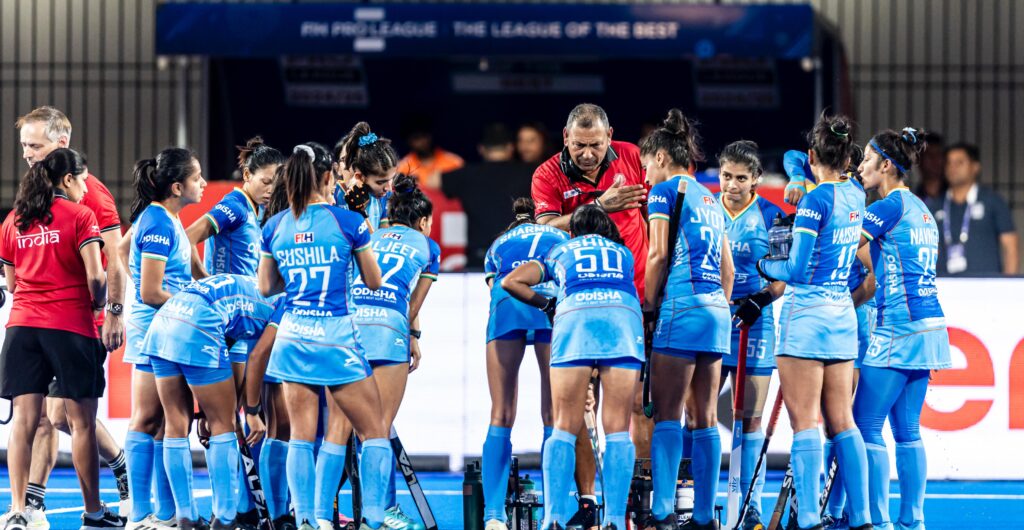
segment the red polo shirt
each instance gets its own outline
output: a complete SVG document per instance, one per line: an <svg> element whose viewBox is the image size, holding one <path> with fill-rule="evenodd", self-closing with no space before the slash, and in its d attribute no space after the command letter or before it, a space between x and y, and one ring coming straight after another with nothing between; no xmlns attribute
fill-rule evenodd
<svg viewBox="0 0 1024 530"><path fill-rule="evenodd" d="M569 214L582 205L591 203L613 184L615 177L621 174L624 178L624 185L645 184L638 146L627 142L612 141L608 157L612 159L606 169L599 175L596 185L583 178L569 178L560 167L560 152L540 165L534 172L532 183L532 198L535 204L535 215L539 219L545 216ZM644 287L644 276L648 246L647 224L640 209L630 209L609 214L611 219L615 222L626 245L633 253L635 274L634 281L639 297L643 301Z"/></svg>
<svg viewBox="0 0 1024 530"><path fill-rule="evenodd" d="M16 289L13 304L7 326L22 326L64 330L94 338L99 337L91 309L91 295L87 286L87 278L80 250L85 245L94 242L102 242L95 215L88 208L59 197L54 200L51 210L54 219L47 227L37 223L23 233L17 230L14 210L9 214L0 229L0 263L15 267Z"/></svg>
<svg viewBox="0 0 1024 530"><path fill-rule="evenodd" d="M120 229L120 217L114 199L108 188L95 176L90 173L86 181L87 191L79 204L86 207L94 213L98 222L98 226L101 233ZM101 311L96 318L96 327L102 327L105 316L105 311ZM101 254L102 264L105 270L107 266L106 254Z"/></svg>

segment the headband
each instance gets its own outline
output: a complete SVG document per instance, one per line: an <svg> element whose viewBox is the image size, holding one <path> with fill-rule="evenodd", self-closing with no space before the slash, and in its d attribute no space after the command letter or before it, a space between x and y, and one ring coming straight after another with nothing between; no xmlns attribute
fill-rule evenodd
<svg viewBox="0 0 1024 530"><path fill-rule="evenodd" d="M897 169L901 174L907 173L907 169L897 162L879 146L877 142L873 138L868 144L879 153L883 157L891 162Z"/></svg>

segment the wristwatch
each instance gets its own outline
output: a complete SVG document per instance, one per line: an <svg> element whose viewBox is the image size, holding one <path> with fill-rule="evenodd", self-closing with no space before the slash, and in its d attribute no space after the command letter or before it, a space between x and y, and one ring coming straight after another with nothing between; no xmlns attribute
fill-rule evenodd
<svg viewBox="0 0 1024 530"><path fill-rule="evenodd" d="M262 412L262 403L259 403L255 406L249 406L247 403L243 406L245 414L248 415L259 416Z"/></svg>
<svg viewBox="0 0 1024 530"><path fill-rule="evenodd" d="M113 315L118 316L122 315L123 311L123 304L119 303L115 303L111 302L111 303L106 304L105 309Z"/></svg>
<svg viewBox="0 0 1024 530"><path fill-rule="evenodd" d="M409 335L419 340L421 338L422 332L421 330L410 329L409 331Z"/></svg>

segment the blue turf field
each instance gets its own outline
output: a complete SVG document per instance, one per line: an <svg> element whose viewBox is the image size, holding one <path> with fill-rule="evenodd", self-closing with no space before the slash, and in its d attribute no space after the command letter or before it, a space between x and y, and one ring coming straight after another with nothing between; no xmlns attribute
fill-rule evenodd
<svg viewBox="0 0 1024 530"><path fill-rule="evenodd" d="M973 528L1024 529L1024 481L1010 482L929 482L925 508L927 525L930 530ZM420 478L442 530L462 529L462 475L457 473L421 473ZM54 530L77 529L82 505L76 478L72 469L57 469L51 477L46 498L48 518ZM197 499L201 513L210 513L209 481L204 469L196 472ZM104 500L114 504L118 498L113 478L105 468L101 474L101 487ZM765 490L766 506L773 506L781 482L781 472L770 472ZM0 506L5 506L11 501L6 465L0 472ZM399 477L399 502L407 513L416 514L415 506ZM898 513L898 485L893 481L892 514ZM723 473L719 504L725 504L724 491L725 477ZM347 495L343 493L342 506L351 501ZM540 475L536 472L530 472L532 478Z"/></svg>

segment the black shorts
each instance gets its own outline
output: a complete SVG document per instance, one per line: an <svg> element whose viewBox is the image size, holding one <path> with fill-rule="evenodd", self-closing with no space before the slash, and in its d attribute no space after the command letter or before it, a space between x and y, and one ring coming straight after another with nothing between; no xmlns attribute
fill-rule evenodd
<svg viewBox="0 0 1024 530"><path fill-rule="evenodd" d="M7 328L0 359L0 395L7 398L35 393L71 399L100 398L105 390L104 363L107 353L100 340L64 330L17 326Z"/></svg>

